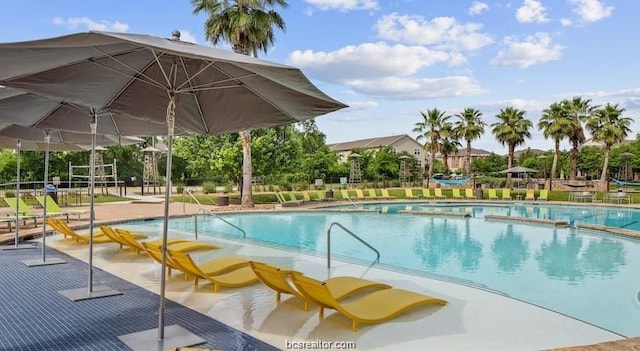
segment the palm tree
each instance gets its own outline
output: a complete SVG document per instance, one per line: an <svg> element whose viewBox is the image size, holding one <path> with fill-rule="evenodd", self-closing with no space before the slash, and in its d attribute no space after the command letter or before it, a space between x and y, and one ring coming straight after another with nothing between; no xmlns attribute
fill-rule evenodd
<svg viewBox="0 0 640 351"><path fill-rule="evenodd" d="M288 5L285 0L191 0L194 14L205 12L209 17L205 23L205 37L215 45L223 41L228 42L236 53L257 57L259 51L266 52L275 42L274 28L285 30L285 24L282 17L273 9L278 6L286 9ZM243 152L242 181L242 190L241 203L243 207L253 207L252 185L251 135L249 130L240 131Z"/></svg>
<svg viewBox="0 0 640 351"><path fill-rule="evenodd" d="M591 133L594 141L598 141L603 143L605 147L605 151L603 167L600 180L605 184L607 180L610 152L612 146L625 140L631 131L629 127L633 119L621 116L625 109L619 108L617 104L613 104L607 103L604 107L594 110L591 116L586 121L586 127Z"/></svg>
<svg viewBox="0 0 640 351"><path fill-rule="evenodd" d="M570 100L563 100L561 104L570 120L572 127L569 134L569 139L572 145L571 156L571 161L570 180L575 180L577 173L577 168L579 153L579 145L586 140L582 126L582 122L591 115L595 107L591 107L591 99L583 99L580 97L575 97Z"/></svg>
<svg viewBox="0 0 640 351"><path fill-rule="evenodd" d="M469 176L471 173L471 141L477 139L483 134L486 123L481 119L482 113L476 109L470 108L465 108L463 112L455 115L458 119L455 124L458 136L466 141L465 171L465 175Z"/></svg>
<svg viewBox="0 0 640 351"><path fill-rule="evenodd" d="M415 138L419 141L423 139L425 140L424 149L429 151L430 155L430 160L428 168L427 188L429 185L430 178L433 174L433 168L435 160L435 156L438 151L440 151L441 143L441 137L442 129L451 116L446 115L446 111L441 111L436 108L433 109L428 109L426 113L421 112L424 121L416 123L413 132L420 134Z"/></svg>
<svg viewBox="0 0 640 351"><path fill-rule="evenodd" d="M524 144L526 138L531 138L530 129L533 123L529 120L524 118L526 111L517 109L513 107L507 107L500 110L496 117L499 121L491 125L493 134L500 143L508 146L508 169L513 166L515 147ZM511 173L508 173L506 187L511 186Z"/></svg>
<svg viewBox="0 0 640 351"><path fill-rule="evenodd" d="M450 171L448 163L448 157L449 155L458 151L461 145L459 141L459 136L453 124L447 121L443 126L441 132L441 136L440 151L443 156L444 170L444 174L448 175Z"/></svg>
<svg viewBox="0 0 640 351"><path fill-rule="evenodd" d="M553 102L548 108L544 110L542 115L538 123L538 129L543 131L545 139L553 138L554 142L554 153L549 182L549 191L553 188L553 182L557 169L557 164L560 153L560 143L562 139L571 137L572 123L561 103Z"/></svg>

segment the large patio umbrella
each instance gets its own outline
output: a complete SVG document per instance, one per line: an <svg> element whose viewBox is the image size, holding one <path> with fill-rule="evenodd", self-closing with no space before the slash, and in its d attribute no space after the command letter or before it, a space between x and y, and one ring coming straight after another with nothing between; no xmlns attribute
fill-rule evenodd
<svg viewBox="0 0 640 351"><path fill-rule="evenodd" d="M500 173L518 173L516 174L523 173L536 173L539 171L537 170L525 167L520 166L516 166L514 167L513 167L500 171Z"/></svg>
<svg viewBox="0 0 640 351"><path fill-rule="evenodd" d="M0 44L0 85L21 89L55 101L63 101L100 110L107 110L145 122L167 122L167 159L164 222L162 235L164 244L167 240L171 173L172 140L176 132L214 134L239 131L251 128L268 127L298 122L347 107L320 91L296 68L226 51L179 41L179 32L174 32L173 38L167 39L143 35L99 32L91 32L29 42ZM158 339L164 340L164 316L166 265L166 245L163 245ZM63 130L75 130L79 121L57 121L56 128ZM40 121L26 120L18 123L32 125ZM126 128L119 127L118 131L127 133Z"/></svg>

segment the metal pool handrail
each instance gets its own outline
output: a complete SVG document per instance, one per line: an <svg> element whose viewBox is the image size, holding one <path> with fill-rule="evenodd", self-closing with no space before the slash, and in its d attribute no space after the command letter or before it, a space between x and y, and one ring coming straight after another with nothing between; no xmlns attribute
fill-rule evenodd
<svg viewBox="0 0 640 351"><path fill-rule="evenodd" d="M209 210L205 208L198 208L194 214L195 234L196 239L197 239L198 231L197 218L199 214L206 214L214 217L233 227L242 232L243 236L243 238L246 238L246 233L243 229L228 221L223 218L217 214L212 212Z"/></svg>
<svg viewBox="0 0 640 351"><path fill-rule="evenodd" d="M335 226L339 227L356 239L369 248L375 252L377 256L375 262L379 262L380 255L379 251L372 246L357 235L339 223L338 222L334 222L330 224L330 225L327 231L327 267L330 268L331 252L331 229Z"/></svg>
<svg viewBox="0 0 640 351"><path fill-rule="evenodd" d="M183 213L186 213L186 207L185 209L186 203L186 201L184 201L184 195L187 194L200 206L202 205L196 197L192 194L190 190L186 189L184 189L182 193L183 197L183 202L182 200L183 206Z"/></svg>

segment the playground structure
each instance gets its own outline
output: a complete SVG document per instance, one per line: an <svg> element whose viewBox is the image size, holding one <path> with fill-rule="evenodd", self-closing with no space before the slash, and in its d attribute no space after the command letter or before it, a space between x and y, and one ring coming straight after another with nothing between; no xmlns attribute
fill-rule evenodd
<svg viewBox="0 0 640 351"><path fill-rule="evenodd" d="M142 195L149 194L153 191L154 196L156 193L156 189L160 192L161 191L159 179L159 176L156 153L162 151L154 146L150 146L141 150L144 152L144 165L143 174L142 191Z"/></svg>

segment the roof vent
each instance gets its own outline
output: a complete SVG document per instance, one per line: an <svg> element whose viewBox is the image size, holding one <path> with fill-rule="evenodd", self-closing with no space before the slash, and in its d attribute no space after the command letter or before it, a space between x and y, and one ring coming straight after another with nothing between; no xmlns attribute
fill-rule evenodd
<svg viewBox="0 0 640 351"><path fill-rule="evenodd" d="M180 41L181 34L179 30L173 30L171 36L172 34L171 40L178 41Z"/></svg>

